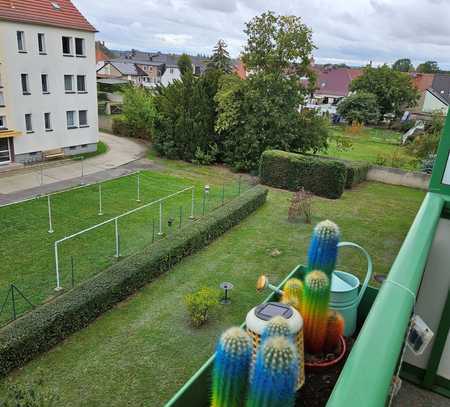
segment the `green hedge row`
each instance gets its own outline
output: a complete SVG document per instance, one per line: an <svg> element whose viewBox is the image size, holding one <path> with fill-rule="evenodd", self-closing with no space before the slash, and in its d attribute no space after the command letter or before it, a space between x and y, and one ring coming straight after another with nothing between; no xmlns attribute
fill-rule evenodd
<svg viewBox="0 0 450 407"><path fill-rule="evenodd" d="M165 272L184 257L189 255L204 247L249 215L266 202L267 188L260 186L256 186L208 216L179 231L169 238L156 242L141 253L126 258L72 290L61 295L51 302L43 305L28 313L0 330L0 375L3 376L13 369L22 366L34 356L49 349L72 333L86 326L94 319L117 303L123 300L138 289Z"/></svg>
<svg viewBox="0 0 450 407"><path fill-rule="evenodd" d="M347 172L346 179L346 183L345 187L349 189L366 180L368 172L370 167L369 163L365 162L357 161L341 160L346 167Z"/></svg>
<svg viewBox="0 0 450 407"><path fill-rule="evenodd" d="M271 186L296 191L302 187L306 190L311 192L319 196L335 199L340 197L343 193L346 182L346 168L344 164L337 160L327 159L323 159L319 157L290 153L278 150L267 150L261 155L260 172L261 183Z"/></svg>

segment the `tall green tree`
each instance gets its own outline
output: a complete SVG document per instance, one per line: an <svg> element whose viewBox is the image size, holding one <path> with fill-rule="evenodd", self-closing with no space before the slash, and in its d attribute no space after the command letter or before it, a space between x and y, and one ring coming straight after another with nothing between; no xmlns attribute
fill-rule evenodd
<svg viewBox="0 0 450 407"><path fill-rule="evenodd" d="M327 147L327 129L323 120L311 112L298 113L308 91L299 83L298 76L308 76L312 85L315 77L310 69L311 52L314 48L311 37L311 30L303 24L300 18L295 16L279 16L270 11L254 18L246 24L247 43L242 58L244 64L251 73L248 78L244 81L232 75L223 78L216 99L219 114L216 124L216 130L223 139L224 153L224 160L238 169L247 170L256 169L262 152L269 148L277 148L289 151L314 151Z"/></svg>
<svg viewBox="0 0 450 407"><path fill-rule="evenodd" d="M397 117L402 113L403 109L415 106L419 98L420 94L413 84L410 76L406 73L396 71L385 64L377 68L369 66L365 67L362 75L354 80L352 82L350 87L352 91L373 93L377 98L378 107L381 115L389 114L393 114Z"/></svg>
<svg viewBox="0 0 450 407"><path fill-rule="evenodd" d="M378 122L380 115L377 98L374 94L366 92L357 92L339 101L337 108L337 113L340 115L349 123L357 122L358 123L369 124Z"/></svg>
<svg viewBox="0 0 450 407"><path fill-rule="evenodd" d="M277 15L270 11L255 17L247 23L244 32L247 36L247 41L242 58L243 62L248 70L257 73L263 72L281 75L282 74L287 75L291 77L306 76L313 78L313 74L310 68L310 62L312 51L316 48L312 41L312 32L310 28L303 24L301 18L293 15L289 16Z"/></svg>
<svg viewBox="0 0 450 407"><path fill-rule="evenodd" d="M192 61L188 54L183 53L179 58L177 62L178 67L181 73L181 75L183 75L187 72L193 72Z"/></svg>
<svg viewBox="0 0 450 407"><path fill-rule="evenodd" d="M126 127L126 134L131 137L145 138L149 139L152 136L154 124L157 114L153 96L146 88L131 86L132 85L125 87L123 104L122 108L123 114L122 122Z"/></svg>
<svg viewBox="0 0 450 407"><path fill-rule="evenodd" d="M224 73L227 74L232 72L232 66L230 57L229 53L227 49L227 45L224 40L220 39L217 43L213 50L213 53L208 64L208 69L215 69Z"/></svg>
<svg viewBox="0 0 450 407"><path fill-rule="evenodd" d="M153 139L155 148L160 155L170 158L181 159L188 161L194 161L199 150L203 155L216 149L217 139L214 129L216 114L216 108L214 97L216 93L219 74L215 71L208 72L200 77L195 77L192 72L187 70L180 80L176 80L166 87L160 88L155 100L158 114L155 124L154 135Z"/></svg>
<svg viewBox="0 0 450 407"><path fill-rule="evenodd" d="M409 58L401 58L403 59L399 59L393 63L392 68L394 70L401 72L410 72L414 70L414 67Z"/></svg>
<svg viewBox="0 0 450 407"><path fill-rule="evenodd" d="M416 71L422 73L436 73L440 71L439 67L436 61L425 61L425 62L418 65Z"/></svg>

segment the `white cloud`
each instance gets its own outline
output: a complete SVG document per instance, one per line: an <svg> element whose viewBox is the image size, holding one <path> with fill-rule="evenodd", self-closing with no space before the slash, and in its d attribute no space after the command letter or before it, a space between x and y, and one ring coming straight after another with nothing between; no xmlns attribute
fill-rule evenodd
<svg viewBox="0 0 450 407"><path fill-rule="evenodd" d="M218 39L222 38L228 43L231 55L237 56L245 43L244 26L251 18L269 9L280 14L294 14L302 17L304 23L312 28L314 42L318 48L315 52L316 60L326 59L352 63L366 64L369 60L391 62L402 57L409 57L416 63L429 59L438 61L441 66L450 68L450 26L447 21L450 14L450 0L298 0L289 2L280 0L127 0L125 8L123 0L94 1L90 0L72 0L99 31L98 38L106 41L109 47L122 49L133 48L151 51L164 51L198 53L209 53Z"/></svg>
<svg viewBox="0 0 450 407"><path fill-rule="evenodd" d="M178 46L183 45L191 39L192 39L192 36L185 34L163 34L159 33L161 34L155 34L155 37L161 41L161 42L166 44L169 45Z"/></svg>

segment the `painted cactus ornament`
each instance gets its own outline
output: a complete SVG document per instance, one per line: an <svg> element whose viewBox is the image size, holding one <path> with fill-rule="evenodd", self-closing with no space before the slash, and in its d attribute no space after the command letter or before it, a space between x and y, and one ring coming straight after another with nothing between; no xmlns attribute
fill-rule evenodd
<svg viewBox="0 0 450 407"><path fill-rule="evenodd" d="M293 407L295 403L295 392L297 381L299 364L297 351L291 341L284 337L280 336L276 336L267 339L259 348L254 369L249 386L249 392L246 407Z"/></svg>
<svg viewBox="0 0 450 407"><path fill-rule="evenodd" d="M323 271L331 280L331 275L335 268L336 262L337 261L338 245L340 237L340 232L338 226L333 222L328 219L317 224L314 229L308 252L308 270L318 270Z"/></svg>
<svg viewBox="0 0 450 407"><path fill-rule="evenodd" d="M242 329L238 327L232 327L225 331L221 336L216 347L216 353L212 381L212 386L211 407L241 407L245 405L245 396L247 388L248 378L252 353L252 345L251 340L247 333Z"/></svg>
<svg viewBox="0 0 450 407"><path fill-rule="evenodd" d="M296 278L290 278L285 284L283 288L283 293L281 298L281 302L287 304L291 305L299 311L300 311L303 294L303 283L300 279Z"/></svg>

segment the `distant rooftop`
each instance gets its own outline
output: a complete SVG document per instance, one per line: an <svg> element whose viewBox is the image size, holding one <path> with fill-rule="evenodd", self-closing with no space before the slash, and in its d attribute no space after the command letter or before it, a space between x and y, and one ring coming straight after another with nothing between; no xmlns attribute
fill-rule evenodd
<svg viewBox="0 0 450 407"><path fill-rule="evenodd" d="M85 31L96 32L96 30L72 3L70 0L0 0L0 20L37 24L76 29Z"/></svg>

